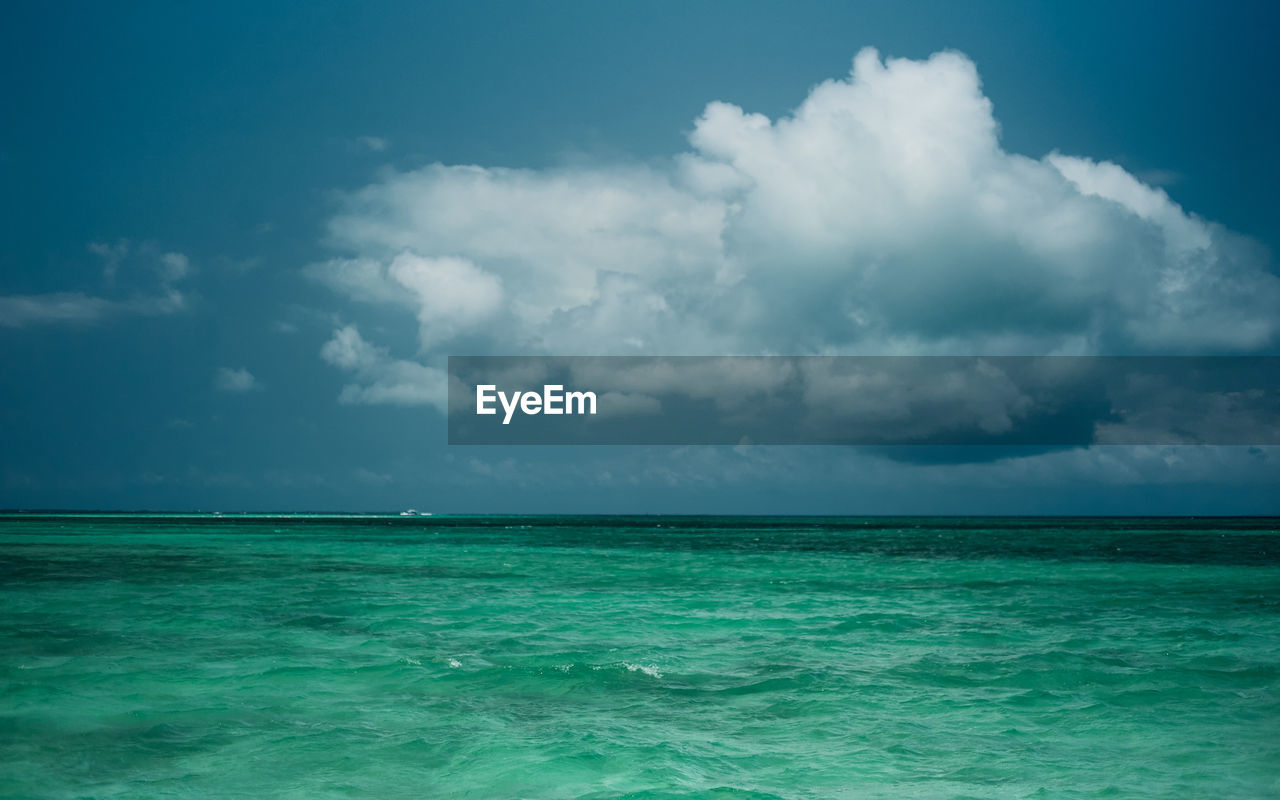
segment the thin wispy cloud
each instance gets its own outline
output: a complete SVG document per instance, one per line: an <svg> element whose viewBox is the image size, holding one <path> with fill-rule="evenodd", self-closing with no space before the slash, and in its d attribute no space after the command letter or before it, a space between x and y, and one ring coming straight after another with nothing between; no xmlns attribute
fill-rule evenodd
<svg viewBox="0 0 1280 800"><path fill-rule="evenodd" d="M385 138L367 135L357 137L355 141L356 146L362 150L375 153L382 152L388 149L390 143Z"/></svg>
<svg viewBox="0 0 1280 800"><path fill-rule="evenodd" d="M95 324L114 317L125 316L156 316L172 314L182 310L185 306L184 295L176 290L170 290L160 295L123 300L113 300L76 292L0 296L0 327L19 328L31 326L62 324L85 325Z"/></svg>
<svg viewBox="0 0 1280 800"><path fill-rule="evenodd" d="M125 316L162 316L179 312L187 308L187 297L179 286L191 273L193 268L187 255L175 251L155 252L152 245L134 249L126 239L113 244L91 243L86 249L103 260L103 279L109 293L100 295L74 291L19 295L0 295L0 327L17 328L46 325L90 325ZM131 279L134 290L126 295L117 286L120 281L120 267L132 254L146 264L150 277L145 279Z"/></svg>

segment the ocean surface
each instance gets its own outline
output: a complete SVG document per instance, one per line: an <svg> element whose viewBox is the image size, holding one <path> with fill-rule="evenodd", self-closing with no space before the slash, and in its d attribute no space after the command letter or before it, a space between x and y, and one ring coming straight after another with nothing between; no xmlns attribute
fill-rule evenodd
<svg viewBox="0 0 1280 800"><path fill-rule="evenodd" d="M224 516L0 517L0 798L125 798L1280 798L1280 519L613 518Z"/></svg>

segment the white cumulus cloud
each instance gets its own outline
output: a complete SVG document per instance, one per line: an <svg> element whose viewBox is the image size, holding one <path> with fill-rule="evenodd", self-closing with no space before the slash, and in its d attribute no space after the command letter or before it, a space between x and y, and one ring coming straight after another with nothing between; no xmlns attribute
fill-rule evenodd
<svg viewBox="0 0 1280 800"><path fill-rule="evenodd" d="M259 386L254 375L249 370L242 368L220 367L215 374L214 384L219 390L232 393L243 393L251 391Z"/></svg>
<svg viewBox="0 0 1280 800"><path fill-rule="evenodd" d="M369 344L361 335L355 325L339 328L321 350L321 356L327 362L352 374L358 381L344 385L338 400L344 404L391 405L432 405L444 412L447 408L447 374L444 370L428 367L416 362L392 357L387 349Z"/></svg>
<svg viewBox="0 0 1280 800"><path fill-rule="evenodd" d="M443 354L457 335L488 341L494 351L563 354L941 353L964 354L1256 353L1276 346L1280 326L1280 285L1259 245L1184 210L1164 192L1109 162L1054 152L1035 159L1003 150L997 119L974 64L961 53L943 51L925 60L886 59L869 48L856 55L850 75L819 84L789 114L775 119L722 102L709 103L689 134L690 150L663 162L529 170L436 164L408 172L393 172L349 196L328 227L336 258L310 267L310 273L348 297L417 316L422 358ZM343 397L387 398L391 370L411 371L416 362L399 362L360 340L372 353ZM427 402L422 388L395 396ZM339 329L329 347L353 334Z"/></svg>

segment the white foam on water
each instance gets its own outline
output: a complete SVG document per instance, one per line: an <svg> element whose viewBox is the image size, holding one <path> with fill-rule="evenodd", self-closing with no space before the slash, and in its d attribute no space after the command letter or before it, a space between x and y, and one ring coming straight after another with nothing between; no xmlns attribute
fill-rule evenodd
<svg viewBox="0 0 1280 800"><path fill-rule="evenodd" d="M628 662L622 662L609 664L592 666L591 669L597 671L621 666L631 672L640 672L655 678L661 678L662 674L658 667L652 665L636 664Z"/></svg>
<svg viewBox="0 0 1280 800"><path fill-rule="evenodd" d="M627 668L629 671L636 672L638 671L655 678L661 678L663 673L655 666L651 665L635 664L627 662L623 662L623 666Z"/></svg>

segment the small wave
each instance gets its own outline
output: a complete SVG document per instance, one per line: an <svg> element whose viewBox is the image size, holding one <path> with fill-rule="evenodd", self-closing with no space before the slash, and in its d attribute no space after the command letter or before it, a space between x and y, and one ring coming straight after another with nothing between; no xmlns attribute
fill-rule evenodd
<svg viewBox="0 0 1280 800"><path fill-rule="evenodd" d="M662 673L657 667L650 665L634 664L623 661L623 666L630 671L634 672L638 671L655 678L663 678Z"/></svg>
<svg viewBox="0 0 1280 800"><path fill-rule="evenodd" d="M663 674L657 666L653 665L637 664L629 662L621 662L616 664L595 665L590 668L595 671L606 670L620 666L631 672L638 672L654 678L662 678Z"/></svg>

